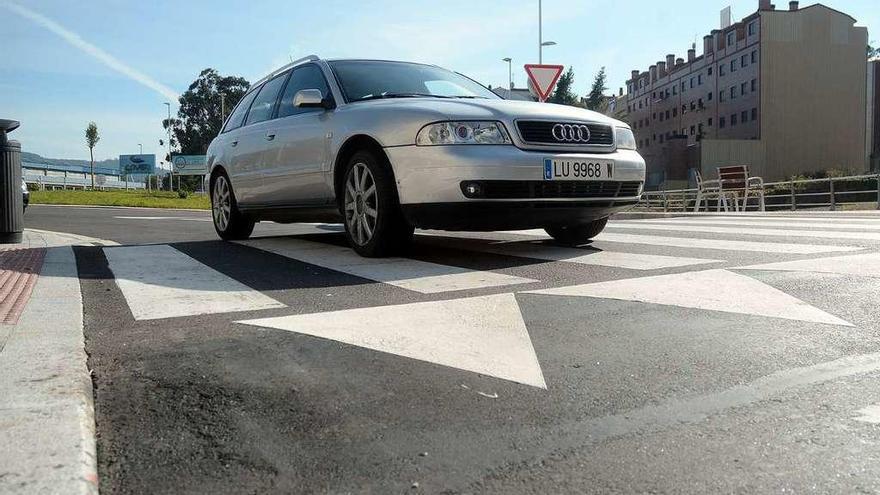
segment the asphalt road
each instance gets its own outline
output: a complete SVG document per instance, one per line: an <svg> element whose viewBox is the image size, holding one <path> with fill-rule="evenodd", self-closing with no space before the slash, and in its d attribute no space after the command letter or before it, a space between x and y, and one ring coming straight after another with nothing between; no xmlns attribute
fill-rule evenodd
<svg viewBox="0 0 880 495"><path fill-rule="evenodd" d="M345 248L335 225L258 225L252 241L229 244L216 240L207 213L158 210L34 206L26 216L27 226L117 241L121 247L79 247L76 252L84 300L86 344L95 383L100 482L103 493L660 493L760 492L879 493L880 484L880 216L874 213L733 216L616 221L589 248L556 248L538 231L480 234L420 233L408 258L377 261L358 258Z"/></svg>

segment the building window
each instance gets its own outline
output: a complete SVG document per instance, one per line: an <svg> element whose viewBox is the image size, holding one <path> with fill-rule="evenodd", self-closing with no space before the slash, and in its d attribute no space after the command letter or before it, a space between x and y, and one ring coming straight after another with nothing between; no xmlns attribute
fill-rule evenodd
<svg viewBox="0 0 880 495"><path fill-rule="evenodd" d="M744 123L748 122L748 111L742 111L740 117L742 123Z"/></svg>
<svg viewBox="0 0 880 495"><path fill-rule="evenodd" d="M746 95L748 90L748 83L742 83L740 89L740 91L742 95Z"/></svg>
<svg viewBox="0 0 880 495"><path fill-rule="evenodd" d="M696 109L696 104L693 100L690 105L690 107L691 111L697 110Z"/></svg>
<svg viewBox="0 0 880 495"><path fill-rule="evenodd" d="M656 91L652 92L652 98L655 99L656 99Z"/></svg>
<svg viewBox="0 0 880 495"><path fill-rule="evenodd" d="M666 110L665 114L666 120L669 120L670 118L670 111L668 110Z"/></svg>
<svg viewBox="0 0 880 495"><path fill-rule="evenodd" d="M726 94L724 91L720 91L719 94L719 98L720 102L725 102L726 100Z"/></svg>
<svg viewBox="0 0 880 495"><path fill-rule="evenodd" d="M753 50L751 53L751 63L753 64L757 62L757 50Z"/></svg>
<svg viewBox="0 0 880 495"><path fill-rule="evenodd" d="M662 122L664 121L664 116L662 112L661 111L659 121Z"/></svg>
<svg viewBox="0 0 880 495"><path fill-rule="evenodd" d="M642 109L643 108L643 104L642 101L639 101L639 109Z"/></svg>
<svg viewBox="0 0 880 495"><path fill-rule="evenodd" d="M730 88L730 99L736 99L737 97L736 88L735 86Z"/></svg>
<svg viewBox="0 0 880 495"><path fill-rule="evenodd" d="M730 71L731 73L736 71L737 69L736 63L736 59L734 59L730 61Z"/></svg>
<svg viewBox="0 0 880 495"><path fill-rule="evenodd" d="M707 96L708 101L712 101L713 100L713 96L714 92L709 92Z"/></svg>
<svg viewBox="0 0 880 495"><path fill-rule="evenodd" d="M692 77L690 80L690 88L693 89L695 85L695 78Z"/></svg>
<svg viewBox="0 0 880 495"><path fill-rule="evenodd" d="M737 114L732 114L730 117L730 122L731 126L736 126L737 124Z"/></svg>
<svg viewBox="0 0 880 495"><path fill-rule="evenodd" d="M719 67L719 76L724 76L726 72L725 66L724 64L720 64Z"/></svg>
<svg viewBox="0 0 880 495"><path fill-rule="evenodd" d="M724 117L720 117L719 122L719 128L725 128L726 124L726 118Z"/></svg>
<svg viewBox="0 0 880 495"><path fill-rule="evenodd" d="M751 91L754 92L757 90L757 81L756 79L752 79L751 82Z"/></svg>
<svg viewBox="0 0 880 495"><path fill-rule="evenodd" d="M697 103L697 106L701 109L705 108L705 106L702 98L700 98Z"/></svg>
<svg viewBox="0 0 880 495"><path fill-rule="evenodd" d="M751 36L755 35L757 32L757 21L753 21L748 24L748 35Z"/></svg>
<svg viewBox="0 0 880 495"><path fill-rule="evenodd" d="M703 81L702 74L699 74L698 77L698 85L702 85L703 83Z"/></svg>
<svg viewBox="0 0 880 495"><path fill-rule="evenodd" d="M713 67L709 67L707 71L707 75L711 76L713 73Z"/></svg>
<svg viewBox="0 0 880 495"><path fill-rule="evenodd" d="M709 118L707 122L708 126L711 127L713 126L713 118Z"/></svg>
<svg viewBox="0 0 880 495"><path fill-rule="evenodd" d="M675 117L677 116L678 112L677 108L676 108L672 110L672 116Z"/></svg>
<svg viewBox="0 0 880 495"><path fill-rule="evenodd" d="M696 132L696 128L693 124L690 128L690 135L693 136L694 136Z"/></svg>
<svg viewBox="0 0 880 495"><path fill-rule="evenodd" d="M757 120L758 116L758 110L757 108L753 108L751 111L751 120L753 121Z"/></svg>
<svg viewBox="0 0 880 495"><path fill-rule="evenodd" d="M652 119L655 120L657 119L657 115L655 111L652 116Z"/></svg>
<svg viewBox="0 0 880 495"><path fill-rule="evenodd" d="M748 61L749 59L748 55L743 55L741 58L741 65L742 67L746 67L748 65Z"/></svg>
<svg viewBox="0 0 880 495"><path fill-rule="evenodd" d="M681 87L681 91L683 94L686 90L686 85L684 81L683 81L680 83Z"/></svg>
<svg viewBox="0 0 880 495"><path fill-rule="evenodd" d="M677 86L673 86L672 89L672 93L673 95L677 95L678 94L677 91L678 87Z"/></svg>
<svg viewBox="0 0 880 495"><path fill-rule="evenodd" d="M732 31L727 34L727 47L735 47L736 39L736 31Z"/></svg>
<svg viewBox="0 0 880 495"><path fill-rule="evenodd" d="M682 105L682 112L681 112L682 114L686 113L687 109L687 106L686 105Z"/></svg>

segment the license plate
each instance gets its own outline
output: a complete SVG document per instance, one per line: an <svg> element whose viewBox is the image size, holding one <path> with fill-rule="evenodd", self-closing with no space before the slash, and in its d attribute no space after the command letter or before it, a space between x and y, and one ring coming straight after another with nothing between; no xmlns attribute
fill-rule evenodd
<svg viewBox="0 0 880 495"><path fill-rule="evenodd" d="M612 180L614 177L614 162L605 160L580 160L558 159L544 158L544 172L543 176L545 180Z"/></svg>

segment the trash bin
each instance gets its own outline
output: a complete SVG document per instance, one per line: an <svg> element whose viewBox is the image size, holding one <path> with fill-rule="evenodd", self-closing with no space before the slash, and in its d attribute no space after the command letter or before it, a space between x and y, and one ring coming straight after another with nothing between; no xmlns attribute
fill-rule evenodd
<svg viewBox="0 0 880 495"><path fill-rule="evenodd" d="M23 229L23 197L21 189L21 147L19 142L8 140L7 134L18 128L20 124L16 121L0 119L0 243L16 243L21 242Z"/></svg>

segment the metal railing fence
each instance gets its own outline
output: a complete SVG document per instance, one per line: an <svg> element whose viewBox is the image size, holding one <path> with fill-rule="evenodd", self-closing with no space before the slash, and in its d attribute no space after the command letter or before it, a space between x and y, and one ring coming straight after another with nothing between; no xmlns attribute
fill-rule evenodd
<svg viewBox="0 0 880 495"><path fill-rule="evenodd" d="M764 183L764 194L767 211L794 210L808 208L826 208L834 210L851 205L873 204L876 209L880 210L880 174L834 177L818 179L796 179L785 181ZM682 211L694 211L698 189L678 189L676 190L644 191L637 208L667 212ZM757 197L750 196L744 211L755 211L759 209ZM707 211L718 211L718 200L712 200Z"/></svg>

